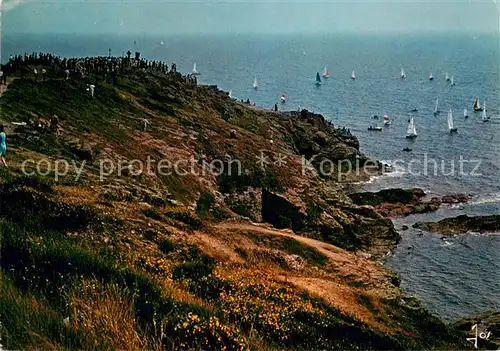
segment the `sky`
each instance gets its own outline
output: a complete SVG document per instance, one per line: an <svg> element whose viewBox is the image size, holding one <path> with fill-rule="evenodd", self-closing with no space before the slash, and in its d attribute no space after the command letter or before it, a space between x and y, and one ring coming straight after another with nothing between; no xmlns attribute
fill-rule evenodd
<svg viewBox="0 0 500 351"><path fill-rule="evenodd" d="M494 0L422 0L389 0L319 1L303 0L299 1L231 0L220 1L212 0L193 1L149 0L13 0L0 0L3 4L2 29L4 35L19 33L114 34L172 34L225 33L234 34L327 33L347 32L360 33L407 33L437 31L442 32L465 32L469 34L499 33L499 12Z"/></svg>

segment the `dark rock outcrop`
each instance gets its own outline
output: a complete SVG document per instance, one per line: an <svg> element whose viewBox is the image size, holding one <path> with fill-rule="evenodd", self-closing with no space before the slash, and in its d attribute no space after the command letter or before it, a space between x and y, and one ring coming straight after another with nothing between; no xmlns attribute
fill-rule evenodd
<svg viewBox="0 0 500 351"><path fill-rule="evenodd" d="M422 201L426 194L422 189L418 188L412 189L389 189L376 192L355 193L348 196L358 205L369 205L374 206L376 211L382 215L388 217L406 216L411 214L432 212L438 210L441 205L441 202L439 198L434 198L429 201Z"/></svg>
<svg viewBox="0 0 500 351"><path fill-rule="evenodd" d="M289 228L302 235L315 238L335 245L348 250L366 250L375 255L381 255L394 248L401 238L395 230L391 221L383 217L372 208L368 206L360 206L345 202L341 204L337 203L330 198L326 203L318 200L327 194L319 192L309 192L319 197L317 201L306 204L299 198L292 198L288 196L263 190L262 195L262 219L278 228Z"/></svg>
<svg viewBox="0 0 500 351"><path fill-rule="evenodd" d="M412 189L390 189L382 190L378 192L370 192L358 193L350 194L349 196L353 201L355 203L361 205L369 205L374 206L381 205L385 203L410 203L418 201L425 196L425 192L419 188Z"/></svg>
<svg viewBox="0 0 500 351"><path fill-rule="evenodd" d="M300 206L295 205L289 201L283 196L276 194L264 189L262 192L262 217L263 221L270 223L277 228L281 229L285 228L289 228L295 231L299 231L303 229L306 218L305 214L301 212Z"/></svg>
<svg viewBox="0 0 500 351"><path fill-rule="evenodd" d="M413 228L419 229L430 232L436 232L445 235L454 235L466 233L470 231L484 233L498 231L500 230L500 215L481 216L473 217L466 215L463 215L452 218L448 218L435 222L419 222L414 224Z"/></svg>
<svg viewBox="0 0 500 351"><path fill-rule="evenodd" d="M459 194L455 194L443 196L440 201L444 204L450 204L465 203L469 201L469 199L473 196L469 195L460 193Z"/></svg>

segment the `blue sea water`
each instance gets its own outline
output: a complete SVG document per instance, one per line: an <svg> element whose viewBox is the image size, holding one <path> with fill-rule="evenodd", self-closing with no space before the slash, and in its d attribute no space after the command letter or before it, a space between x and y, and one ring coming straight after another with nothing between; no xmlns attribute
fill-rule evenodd
<svg viewBox="0 0 500 351"><path fill-rule="evenodd" d="M137 37L111 36L88 37L76 35L54 36L17 36L4 33L2 46L3 60L10 54L37 51L50 52L69 57L107 55L110 48L113 55L139 51L144 58L177 63L178 70L188 74L196 61L200 84L215 84L227 91L231 90L234 98L249 100L269 109L277 103L280 109L289 110L304 108L320 113L337 125L348 127L359 138L362 152L396 166L396 172L382 176L367 184L359 185L358 190L377 190L390 187L421 187L432 194L467 193L475 195L471 203L463 207L447 207L433 214L414 216L395 221L397 226L410 225L419 220L434 220L466 213L472 215L500 213L500 42L496 36L459 34L391 35L333 35L243 36L236 35L216 36ZM410 293L419 296L428 308L446 320L495 308L500 309L500 235L480 235L470 234L446 240L435 234L418 235L418 231L411 229L402 233L403 241L394 253L388 257L387 265L400 274L404 288ZM480 113L472 112L472 103L476 97L486 102L490 123L482 123ZM380 132L368 132L367 126L383 122L372 117L388 114L394 123ZM419 136L411 142L404 137L409 117L414 118ZM319 88L314 85L315 72L321 72L326 65L331 76ZM451 108L459 134L449 135L445 116ZM444 78L446 72L454 76L455 85L451 86ZM436 116L432 113L438 97L441 113ZM289 100L283 105L278 101L284 91ZM259 90L251 89L254 78L258 78ZM400 79L401 66L406 71L406 79ZM349 79L353 69L356 73L356 81ZM469 119L463 117L464 108L468 109ZM407 145L413 152L402 152ZM435 81L428 80L430 71Z"/></svg>

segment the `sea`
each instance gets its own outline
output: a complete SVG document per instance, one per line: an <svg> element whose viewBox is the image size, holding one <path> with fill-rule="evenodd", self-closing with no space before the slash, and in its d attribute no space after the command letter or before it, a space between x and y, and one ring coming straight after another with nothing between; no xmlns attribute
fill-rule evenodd
<svg viewBox="0 0 500 351"><path fill-rule="evenodd" d="M500 214L500 40L498 36L473 33L451 34L435 33L413 34L349 34L229 35L151 36L88 36L75 34L59 35L14 35L2 33L2 62L10 55L28 52L49 52L68 57L122 55L127 51L138 52L146 59L176 62L178 71L189 74L196 61L199 83L216 85L238 99L248 99L258 106L271 109L276 103L280 110L306 109L322 114L336 126L347 128L359 138L362 152L392 166L393 171L354 186L355 191L373 191L397 187L420 187L432 196L460 193L471 194L469 204L446 206L434 213L393 220L398 230L405 225L411 228L400 232L403 239L397 249L385 258L385 265L399 274L406 292L419 298L425 307L447 321L493 309L500 309L500 233L471 233L449 238L433 233L422 233L410 227L417 221L432 221L463 214L474 215ZM477 98L485 104L489 123L482 122L480 112L473 112L473 101ZM409 118L414 119L418 136L414 141L405 138ZM316 73L322 74L325 65L331 75L318 87L314 84ZM446 118L451 109L458 132L450 135ZM382 117L387 113L393 124L384 127ZM369 125L383 126L383 131L368 131ZM453 87L445 78L446 73L455 79ZM279 101L283 92L288 97L285 105ZM255 77L260 85L257 91L252 86ZM401 67L406 72L406 79L400 78ZM434 115L437 98L440 114ZM353 69L356 75L355 81L350 78ZM468 118L464 118L464 109L468 109ZM435 80L428 80L431 71Z"/></svg>

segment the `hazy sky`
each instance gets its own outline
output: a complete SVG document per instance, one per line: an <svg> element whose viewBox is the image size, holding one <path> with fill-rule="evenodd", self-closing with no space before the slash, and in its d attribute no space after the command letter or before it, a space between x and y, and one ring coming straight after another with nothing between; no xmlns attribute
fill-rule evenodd
<svg viewBox="0 0 500 351"><path fill-rule="evenodd" d="M481 33L499 33L499 17L498 8L493 0L453 1L448 0L424 1L403 0L383 1L366 0L362 1L296 1L232 0L220 1L210 0L196 1L134 0L123 1L115 0L51 0L47 1L35 0L3 0L4 12L2 18L4 35L15 33L102 33L139 34L144 33L157 34L198 33L275 33L354 32L381 32L460 31L472 34Z"/></svg>

